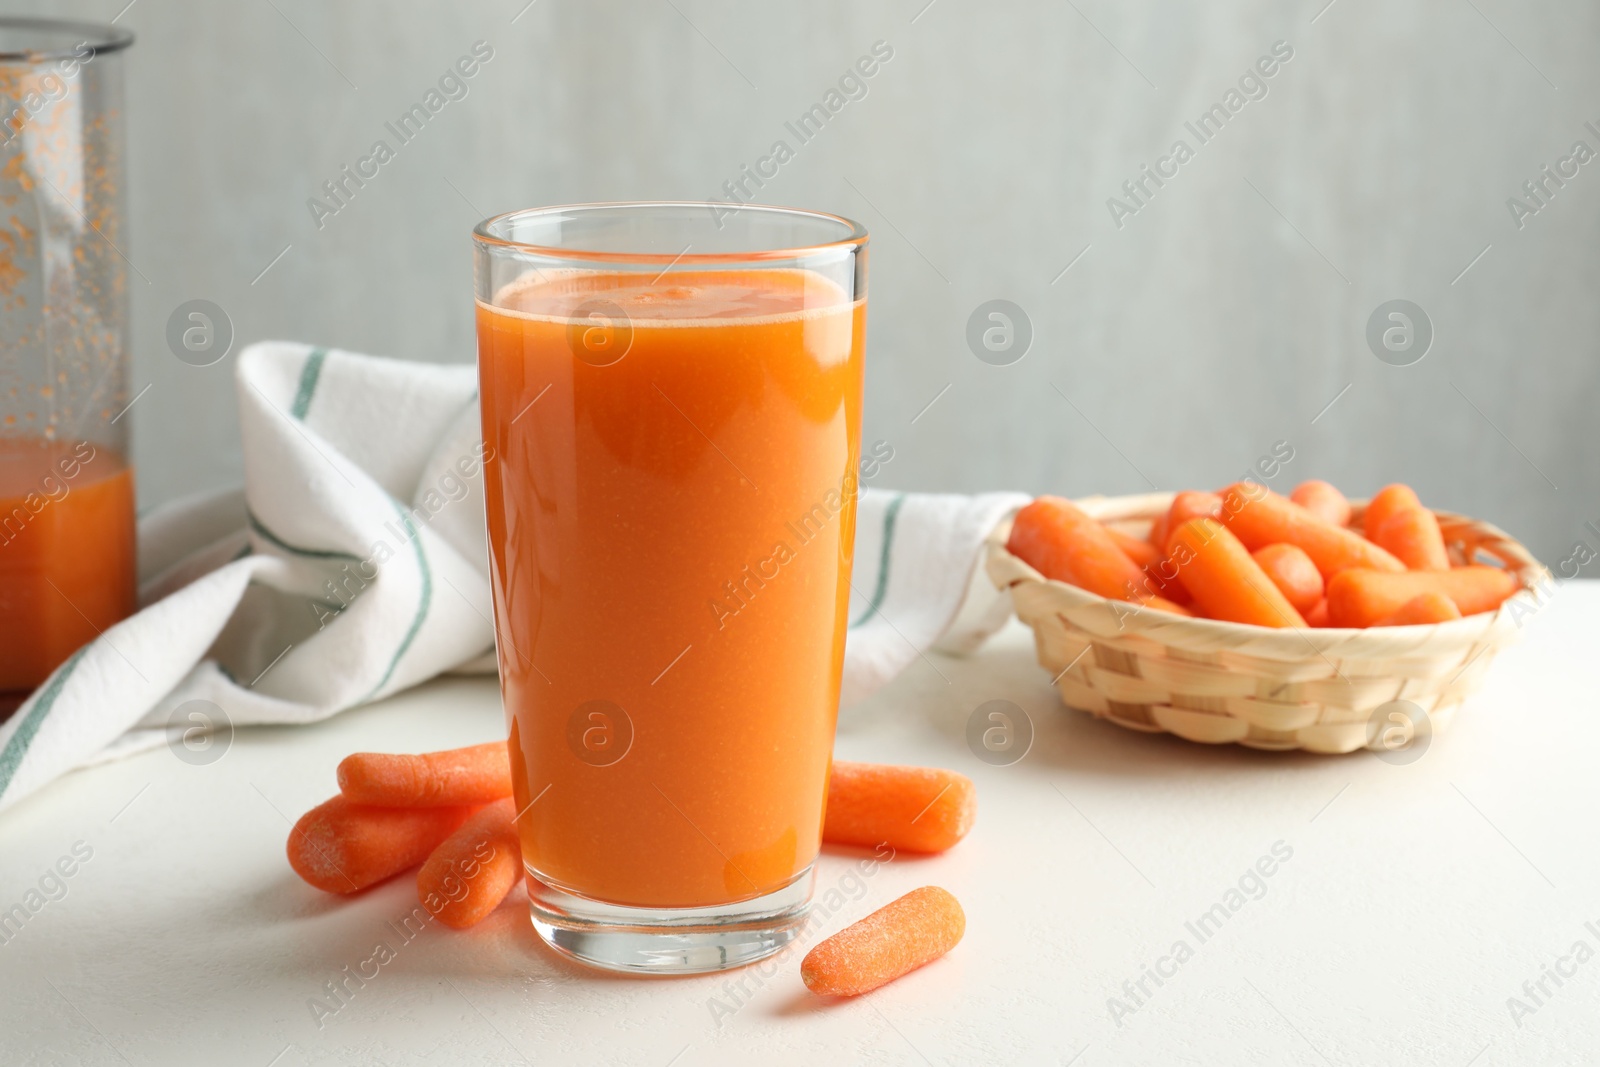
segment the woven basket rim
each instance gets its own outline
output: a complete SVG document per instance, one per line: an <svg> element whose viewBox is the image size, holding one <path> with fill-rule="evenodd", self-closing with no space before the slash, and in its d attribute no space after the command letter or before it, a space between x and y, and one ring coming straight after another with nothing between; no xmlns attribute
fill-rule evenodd
<svg viewBox="0 0 1600 1067"><path fill-rule="evenodd" d="M1431 509L1447 533L1472 532L1478 549L1497 559L1516 576L1522 587L1494 610L1443 623L1376 628L1272 628L1198 617L1187 617L1105 597L1044 576L1005 548L1015 516L1008 516L988 535L986 569L995 586L1003 591L1031 583L1049 589L1052 599L1075 608L1103 607L1107 624L1106 638L1138 637L1199 652L1229 650L1276 660L1298 660L1314 657L1400 658L1437 654L1446 647L1469 646L1504 634L1518 625L1515 615L1532 613L1540 604L1532 591L1554 579L1521 543L1493 525L1458 513ZM1172 503L1173 491L1109 497L1097 495L1071 501L1092 517L1104 521L1151 520ZM1368 501L1352 500L1352 524L1359 518Z"/></svg>

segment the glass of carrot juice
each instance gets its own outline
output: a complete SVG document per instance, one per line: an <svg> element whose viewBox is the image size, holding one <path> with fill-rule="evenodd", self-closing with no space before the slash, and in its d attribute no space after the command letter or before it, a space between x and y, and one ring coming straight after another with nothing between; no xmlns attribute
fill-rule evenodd
<svg viewBox="0 0 1600 1067"><path fill-rule="evenodd" d="M135 494L126 413L138 396L131 391L126 205L124 54L134 37L116 26L11 17L0 18L0 722L58 670L71 671L79 650L136 609Z"/></svg>
<svg viewBox="0 0 1600 1067"><path fill-rule="evenodd" d="M739 966L779 951L805 924L823 816L842 669L854 532L863 372L867 235L859 224L820 212L712 203L620 203L526 210L490 218L473 231L483 435L495 459L485 466L488 537L500 673L533 926L552 948L595 967L637 972L693 973Z"/></svg>

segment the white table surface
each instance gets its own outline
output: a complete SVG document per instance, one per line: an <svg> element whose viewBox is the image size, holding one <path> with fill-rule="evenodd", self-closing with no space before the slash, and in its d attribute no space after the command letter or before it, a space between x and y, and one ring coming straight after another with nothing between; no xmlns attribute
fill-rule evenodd
<svg viewBox="0 0 1600 1067"><path fill-rule="evenodd" d="M405 875L356 899L331 898L300 883L283 858L289 821L333 792L335 763L353 749L423 751L501 737L498 695L492 681L448 679L312 727L242 730L220 762L191 767L164 749L68 777L0 817L0 908L9 908L81 840L94 854L0 952L0 1063L9 1064L614 1064L1077 1063L1516 1065L1600 1062L1600 959L1561 964L1570 973L1533 1012L1514 1020L1506 1002L1582 941L1600 951L1600 868L1593 839L1600 798L1600 584L1563 585L1474 697L1417 762L1397 767L1364 753L1341 757L1271 754L1138 734L1062 709L1018 624L968 660L931 655L843 721L837 748L842 757L956 767L977 780L981 814L970 838L944 857L898 860L879 869L829 931L923 883L947 886L967 908L967 938L946 959L862 999L829 1003L806 994L791 956L730 1019L712 1017L728 976L641 980L592 972L557 958L538 943L517 892L488 920L465 933L430 926L319 1029L307 1005L341 969L364 961L415 903L414 878ZM1000 697L1020 704L1038 728L1032 752L1009 768L984 765L966 749L964 725L976 705ZM1204 944L1185 929L1280 840L1294 853ZM1181 938L1194 954L1119 1026L1107 1003ZM829 852L820 862L819 890L836 885L855 855Z"/></svg>

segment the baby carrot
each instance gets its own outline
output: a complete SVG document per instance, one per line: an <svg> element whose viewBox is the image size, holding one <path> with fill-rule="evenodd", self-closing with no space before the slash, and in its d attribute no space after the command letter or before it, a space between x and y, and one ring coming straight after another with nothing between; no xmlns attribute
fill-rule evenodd
<svg viewBox="0 0 1600 1067"><path fill-rule="evenodd" d="M307 812L293 827L286 846L290 865L300 877L314 887L333 893L354 893L420 863L470 815L470 807L391 808L357 804L340 794Z"/></svg>
<svg viewBox="0 0 1600 1067"><path fill-rule="evenodd" d="M1192 618L1194 612L1170 599L1157 595L1150 595L1137 597L1132 601L1140 606Z"/></svg>
<svg viewBox="0 0 1600 1067"><path fill-rule="evenodd" d="M1173 532L1170 544L1173 559L1178 565L1180 579L1189 590L1202 612L1210 618L1271 627L1306 626L1303 618L1234 535L1213 518L1196 518L1184 523Z"/></svg>
<svg viewBox="0 0 1600 1067"><path fill-rule="evenodd" d="M1218 517L1221 513L1223 501L1221 495L1207 491L1185 490L1175 494L1167 515L1165 542L1161 547L1165 549L1170 543L1173 534L1178 528L1191 519L1199 517Z"/></svg>
<svg viewBox="0 0 1600 1067"><path fill-rule="evenodd" d="M1305 613L1323 599L1324 583L1320 573L1305 551L1291 544L1277 543L1259 549L1251 555L1271 580L1298 611Z"/></svg>
<svg viewBox="0 0 1600 1067"><path fill-rule="evenodd" d="M1352 509L1345 495L1328 482L1320 480L1308 480L1295 487L1288 498L1331 524L1343 527L1349 524Z"/></svg>
<svg viewBox="0 0 1600 1067"><path fill-rule="evenodd" d="M1368 528L1373 541L1399 559L1411 570L1448 570L1450 565L1439 524L1432 511L1420 507L1395 510L1377 528Z"/></svg>
<svg viewBox="0 0 1600 1067"><path fill-rule="evenodd" d="M1187 590L1177 578L1177 568L1165 554L1158 561L1142 568L1149 581L1148 588L1158 597L1178 606L1187 607L1194 602Z"/></svg>
<svg viewBox="0 0 1600 1067"><path fill-rule="evenodd" d="M1331 626L1329 619L1327 602L1324 597L1304 615L1307 625L1312 628L1327 628Z"/></svg>
<svg viewBox="0 0 1600 1067"><path fill-rule="evenodd" d="M1403 510L1423 508L1416 493L1407 485L1396 483L1383 487L1368 503L1362 518L1362 528L1368 538L1373 538L1376 532L1391 515Z"/></svg>
<svg viewBox="0 0 1600 1067"><path fill-rule="evenodd" d="M507 743L498 741L457 749L414 755L354 753L340 763L336 774L342 795L356 803L400 807L428 807L484 804L512 795Z"/></svg>
<svg viewBox="0 0 1600 1067"><path fill-rule="evenodd" d="M431 853L419 872L417 882L419 902L447 926L463 929L483 919L499 905L521 874L520 842L514 823L515 799L508 797L490 804L476 812Z"/></svg>
<svg viewBox="0 0 1600 1067"><path fill-rule="evenodd" d="M1331 623L1338 627L1365 627L1391 616L1422 593L1438 592L1449 598L1464 616L1492 610L1517 589L1517 579L1499 567L1471 565L1443 571L1407 571L1398 573L1358 570L1342 572L1329 581L1327 598Z"/></svg>
<svg viewBox="0 0 1600 1067"><path fill-rule="evenodd" d="M956 772L934 768L888 765L834 760L831 771L823 831L823 841L871 848L885 842L897 850L926 853L942 852L960 841L970 830L976 815L975 785L969 778Z"/></svg>
<svg viewBox="0 0 1600 1067"><path fill-rule="evenodd" d="M819 995L854 996L871 991L948 953L964 936L965 914L956 898L941 887L924 886L901 897L815 946L801 962L801 977L808 989Z"/></svg>
<svg viewBox="0 0 1600 1067"><path fill-rule="evenodd" d="M1425 592L1408 601L1394 613L1375 622L1373 626L1398 626L1434 624L1463 618L1462 614L1450 598L1439 592Z"/></svg>
<svg viewBox="0 0 1600 1067"><path fill-rule="evenodd" d="M1144 572L1121 550L1105 528L1066 499L1046 496L1038 498L1018 512L1006 547L1047 578L1066 582L1107 598L1128 599L1143 592Z"/></svg>
<svg viewBox="0 0 1600 1067"><path fill-rule="evenodd" d="M1324 521L1299 505L1258 485L1238 483L1225 490L1221 521L1247 548L1254 550L1279 542L1294 544L1305 551L1326 581L1345 569L1364 568L1381 571L1404 571L1404 565L1387 552L1350 530Z"/></svg>
<svg viewBox="0 0 1600 1067"><path fill-rule="evenodd" d="M1160 559L1161 554L1148 542L1122 532L1107 525L1106 531L1121 550L1134 562L1141 567L1146 567Z"/></svg>
<svg viewBox="0 0 1600 1067"><path fill-rule="evenodd" d="M1159 551L1164 552L1168 534L1170 530L1169 520L1170 510L1161 513L1152 520L1151 527L1147 539L1149 543Z"/></svg>

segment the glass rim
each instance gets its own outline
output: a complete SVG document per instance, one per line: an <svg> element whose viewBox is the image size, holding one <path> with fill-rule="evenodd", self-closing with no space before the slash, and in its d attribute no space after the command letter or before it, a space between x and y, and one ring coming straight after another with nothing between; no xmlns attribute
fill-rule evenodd
<svg viewBox="0 0 1600 1067"><path fill-rule="evenodd" d="M646 264L711 264L808 258L828 251L865 248L869 238L866 228L859 223L843 216L817 210L765 204L734 204L724 201L660 201L595 202L513 210L492 216L478 223L472 230L474 240L484 246L543 256L547 258ZM517 241L490 232L490 228L511 219L572 213L641 208L695 209L707 211L736 213L748 211L767 215L792 216L838 224L847 232L840 239L805 245L731 252L669 253L604 251Z"/></svg>
<svg viewBox="0 0 1600 1067"><path fill-rule="evenodd" d="M131 31L107 24L75 20L6 16L0 18L0 30L31 31L42 34L60 34L91 46L94 55L111 54L127 48L134 42L135 36ZM83 59L73 46L67 45L59 48L47 49L0 49L0 62L15 63L34 63L62 59Z"/></svg>

